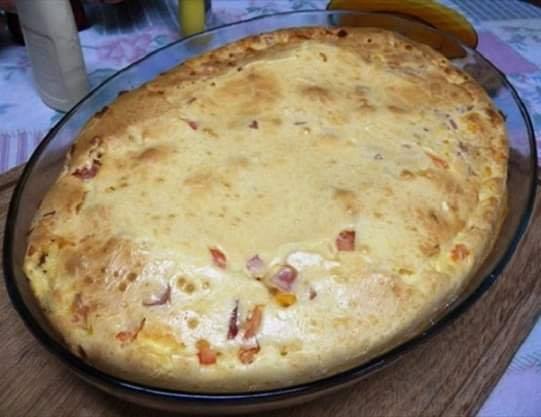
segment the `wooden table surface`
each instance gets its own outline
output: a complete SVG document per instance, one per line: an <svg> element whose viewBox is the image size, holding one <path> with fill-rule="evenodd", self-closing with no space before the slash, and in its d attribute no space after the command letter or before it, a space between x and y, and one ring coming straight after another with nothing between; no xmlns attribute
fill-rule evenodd
<svg viewBox="0 0 541 417"><path fill-rule="evenodd" d="M474 416L506 368L513 355L532 327L541 310L541 264L538 257L541 252L541 204L537 205L528 233L505 272L474 306L440 333L426 341L396 363L352 387L302 406L268 413L266 417L291 416L307 417L408 416ZM172 416L166 413L145 409L115 399L83 383L37 342L25 327L10 303L4 285L0 285L0 417L145 417ZM15 183L21 172L20 168L0 176L0 236L2 240L7 206Z"/></svg>

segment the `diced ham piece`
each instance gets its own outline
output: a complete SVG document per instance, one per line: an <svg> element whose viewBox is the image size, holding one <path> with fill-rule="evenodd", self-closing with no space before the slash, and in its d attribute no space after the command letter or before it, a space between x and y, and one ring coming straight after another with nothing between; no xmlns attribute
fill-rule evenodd
<svg viewBox="0 0 541 417"><path fill-rule="evenodd" d="M251 273L256 276L258 276L262 274L265 266L263 260L257 255L255 255L247 261L246 266L247 270Z"/></svg>
<svg viewBox="0 0 541 417"><path fill-rule="evenodd" d="M209 250L212 256L214 264L218 267L222 269L226 269L226 257L224 253L218 249L216 248L210 248Z"/></svg>
<svg viewBox="0 0 541 417"><path fill-rule="evenodd" d="M86 323L90 308L89 306L83 303L82 297L80 293L77 293L74 298L71 308L73 315L73 321L76 322Z"/></svg>
<svg viewBox="0 0 541 417"><path fill-rule="evenodd" d="M255 355L260 351L260 347L258 343L255 347L241 347L239 350L238 356L241 363L246 364L251 364L255 359Z"/></svg>
<svg viewBox="0 0 541 417"><path fill-rule="evenodd" d="M131 340L133 336L133 333L129 331L122 331L118 333L115 335L116 339L124 343L125 342L127 342Z"/></svg>
<svg viewBox="0 0 541 417"><path fill-rule="evenodd" d="M154 296L152 297L148 300L143 300L142 304L145 306L156 306L165 304L169 302L170 300L171 292L171 288L169 284L168 284L165 290L158 296Z"/></svg>
<svg viewBox="0 0 541 417"><path fill-rule="evenodd" d="M124 343L127 342L131 342L135 340L137 335L137 333L133 331L122 331L116 334L116 339Z"/></svg>
<svg viewBox="0 0 541 417"><path fill-rule="evenodd" d="M336 246L339 251L353 251L355 248L355 240L356 232L352 230L342 230L338 235L336 239Z"/></svg>
<svg viewBox="0 0 541 417"><path fill-rule="evenodd" d="M201 365L211 365L216 363L216 358L217 356L215 351L211 348L209 342L203 339L197 342L196 346L198 350L197 356Z"/></svg>
<svg viewBox="0 0 541 417"><path fill-rule="evenodd" d="M101 165L100 161L96 160L93 160L90 166L86 166L79 168L78 168L74 171L73 171L72 175L82 180L86 180L94 178L97 175L99 168Z"/></svg>
<svg viewBox="0 0 541 417"><path fill-rule="evenodd" d="M133 342L137 337L139 333L142 329L144 326L146 320L147 319L143 318L138 327L135 329L131 331L122 331L116 334L116 339L123 343L129 342Z"/></svg>
<svg viewBox="0 0 541 417"><path fill-rule="evenodd" d="M443 159L430 153L426 152L426 155L431 159L435 166L442 169L447 169L449 168L449 164Z"/></svg>
<svg viewBox="0 0 541 417"><path fill-rule="evenodd" d="M283 291L288 292L291 290L292 286L298 275L297 270L293 267L289 265L284 265L275 273L271 279L272 283L278 288Z"/></svg>
<svg viewBox="0 0 541 417"><path fill-rule="evenodd" d="M187 123L189 127L193 130L197 130L199 126L199 124L195 121L187 119L182 119L183 121Z"/></svg>
<svg viewBox="0 0 541 417"><path fill-rule="evenodd" d="M244 335L244 339L249 339L255 336L260 327L262 320L262 315L263 311L262 306L256 305L251 312L249 317L246 321L244 325L245 330Z"/></svg>
<svg viewBox="0 0 541 417"><path fill-rule="evenodd" d="M72 313L72 321L88 331L90 328L89 321L89 317L91 313L95 311L97 305L93 304L88 304L84 302L82 298L81 293L77 293L75 296L70 308ZM46 254L42 254L39 261L41 265L43 263L42 258L46 258Z"/></svg>
<svg viewBox="0 0 541 417"><path fill-rule="evenodd" d="M452 249L451 253L451 257L453 261L457 262L463 260L469 256L470 252L468 248L463 244L458 244Z"/></svg>
<svg viewBox="0 0 541 417"><path fill-rule="evenodd" d="M238 325L238 316L239 302L240 301L236 300L235 305L231 313L229 320L229 325L228 330L227 339L234 339L237 335L239 330Z"/></svg>

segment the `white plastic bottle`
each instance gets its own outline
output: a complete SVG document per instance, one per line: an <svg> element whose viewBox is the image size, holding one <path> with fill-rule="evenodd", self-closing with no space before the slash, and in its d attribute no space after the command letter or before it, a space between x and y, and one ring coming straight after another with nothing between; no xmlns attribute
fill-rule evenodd
<svg viewBox="0 0 541 417"><path fill-rule="evenodd" d="M89 90L89 85L77 31L71 6L69 0L16 0L17 11L31 63L34 79L41 98L48 106L61 111L67 111L83 97Z"/></svg>

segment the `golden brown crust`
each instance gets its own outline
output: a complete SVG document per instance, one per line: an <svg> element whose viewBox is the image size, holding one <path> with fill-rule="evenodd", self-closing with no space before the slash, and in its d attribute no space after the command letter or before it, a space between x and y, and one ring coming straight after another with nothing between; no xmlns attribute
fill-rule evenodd
<svg viewBox="0 0 541 417"><path fill-rule="evenodd" d="M280 31L245 39L189 61L135 91L123 95L89 121L71 150L63 173L47 195L36 216L29 240L25 269L41 305L72 349L100 367L147 383L190 390L225 391L268 388L320 377L374 356L428 321L432 314L456 296L490 250L504 215L508 151L503 120L479 85L435 51L387 31L363 28L309 28Z"/></svg>

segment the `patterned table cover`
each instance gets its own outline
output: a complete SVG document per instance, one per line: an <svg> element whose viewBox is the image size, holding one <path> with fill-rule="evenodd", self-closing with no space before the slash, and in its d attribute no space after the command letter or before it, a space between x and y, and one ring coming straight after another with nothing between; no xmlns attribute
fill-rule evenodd
<svg viewBox="0 0 541 417"><path fill-rule="evenodd" d="M479 36L479 50L506 74L526 103L533 121L539 146L541 139L541 9L520 0L442 0L448 5L463 12L477 29ZM176 0L131 0L118 5L87 5L87 15L93 26L79 33L91 85L95 86L113 73L155 49L179 38ZM0 173L25 161L48 130L61 118L62 114L47 107L42 103L33 86L30 62L24 47L13 44L0 19ZM511 416L522 417L541 417L541 319L519 350L502 378L480 411L479 417ZM325 9L327 0L214 0L208 23L210 27L282 11L317 9Z"/></svg>

